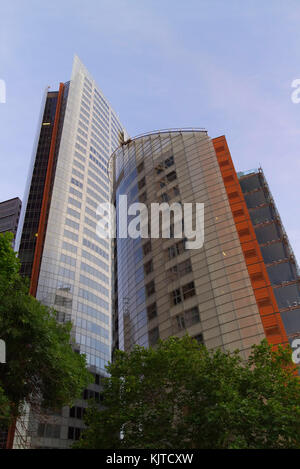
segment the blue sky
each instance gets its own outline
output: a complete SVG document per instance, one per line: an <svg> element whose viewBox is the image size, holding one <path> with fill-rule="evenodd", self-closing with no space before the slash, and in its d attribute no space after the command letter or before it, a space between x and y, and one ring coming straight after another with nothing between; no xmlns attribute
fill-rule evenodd
<svg viewBox="0 0 300 469"><path fill-rule="evenodd" d="M46 2L38 0L0 0L0 79L6 80L7 102L0 105L0 201L16 196L23 197L26 179L43 91L48 84L56 90L59 82L70 80L73 55L78 54L118 114L131 136L154 129L191 126L207 128L210 136L226 135L237 171L262 166L299 262L300 260L300 224L299 215L300 193L300 105L291 101L291 82L300 77L300 0L290 0L65 0Z"/></svg>

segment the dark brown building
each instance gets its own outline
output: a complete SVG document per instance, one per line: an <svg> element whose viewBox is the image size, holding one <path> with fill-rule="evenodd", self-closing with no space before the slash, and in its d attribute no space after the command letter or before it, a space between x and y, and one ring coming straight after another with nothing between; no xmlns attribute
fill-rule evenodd
<svg viewBox="0 0 300 469"><path fill-rule="evenodd" d="M12 199L7 200L0 203L0 233L8 232L12 232L16 236L17 229L21 210L22 203L20 199L17 197Z"/></svg>

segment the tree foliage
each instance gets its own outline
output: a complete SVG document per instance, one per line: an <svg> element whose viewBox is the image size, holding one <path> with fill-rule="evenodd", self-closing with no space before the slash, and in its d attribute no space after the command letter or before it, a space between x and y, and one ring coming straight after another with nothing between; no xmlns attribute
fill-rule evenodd
<svg viewBox="0 0 300 469"><path fill-rule="evenodd" d="M43 305L33 297L29 295L27 282L20 277L19 270L20 264L11 246L11 234L0 235L0 338L6 342L6 364L0 364L0 385L4 392L0 397L4 399L3 404L8 400L12 417L18 416L23 401L49 409L54 409L64 405L72 404L82 391L92 379L86 368L85 357L74 352L70 344L71 323L65 324L58 324L55 318L55 312Z"/></svg>
<svg viewBox="0 0 300 469"><path fill-rule="evenodd" d="M131 353L117 352L114 362L107 367L111 376L104 381L104 411L91 408L86 415L87 428L75 448L107 448L111 449L134 448L168 449L197 448L232 448L300 448L300 385L298 377L294 373L290 350L281 348L274 352L265 340L258 346L253 346L251 354L247 362L243 362L238 353L225 353L219 350L209 351L187 336L181 339L171 338L158 344L155 349L136 346Z"/></svg>

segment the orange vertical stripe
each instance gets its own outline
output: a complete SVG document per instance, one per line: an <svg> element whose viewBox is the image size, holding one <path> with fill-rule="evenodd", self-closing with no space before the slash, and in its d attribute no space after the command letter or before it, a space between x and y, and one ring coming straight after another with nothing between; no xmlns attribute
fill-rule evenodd
<svg viewBox="0 0 300 469"><path fill-rule="evenodd" d="M225 136L212 139L212 140L217 157L227 195L240 241L252 286L266 337L269 343L274 345L287 344L288 340L273 290L263 258L260 249L248 210L231 157Z"/></svg>

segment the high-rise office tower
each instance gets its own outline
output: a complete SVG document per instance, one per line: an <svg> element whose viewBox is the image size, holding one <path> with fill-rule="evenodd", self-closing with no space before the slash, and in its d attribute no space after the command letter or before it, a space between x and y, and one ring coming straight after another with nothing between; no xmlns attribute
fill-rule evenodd
<svg viewBox="0 0 300 469"><path fill-rule="evenodd" d="M300 336L300 291L299 278L300 274L298 265L284 228L274 200L262 169L257 169L238 173L240 184L260 248L261 252L273 290L279 311L290 343L292 343L293 339Z"/></svg>
<svg viewBox="0 0 300 469"><path fill-rule="evenodd" d="M99 238L96 233L97 215L97 204L110 200L110 183L108 175L108 160L112 152L119 144L119 136L124 130L117 116L89 73L76 56L70 82L60 84L59 91L46 91L42 108L25 197L17 243L20 257L22 274L30 278L30 293L44 304L56 308L58 321L72 321L77 350L86 354L89 367L95 376L95 384L85 391L82 400L71 409L65 407L59 415L47 416L46 420L36 420L30 411L26 432L19 428L15 440L15 446L25 445L35 448L44 447L61 448L68 447L74 439L78 439L83 426L82 418L87 399L94 398L99 402L101 398L99 385L107 363L111 357L111 241Z"/></svg>
<svg viewBox="0 0 300 469"><path fill-rule="evenodd" d="M12 232L16 236L17 229L21 210L22 203L20 199L17 197L12 199L7 200L0 203L0 233L8 232Z"/></svg>
<svg viewBox="0 0 300 469"><path fill-rule="evenodd" d="M197 249L187 249L187 240L184 234L182 238L120 237L119 223L115 245L115 269L116 273L114 307L114 346L128 351L135 344L146 346L154 345L159 338L164 339L172 335L181 336L187 333L211 349L220 347L224 350L240 350L243 357L247 357L251 346L265 338L274 345L288 343L287 334L297 333L299 321L299 307L284 305L285 309L294 307L294 312L280 314L283 298L299 298L299 279L287 242L281 243L283 232L275 236L275 231L278 226L276 211L271 212L266 199L266 184L261 173L252 178L241 174L239 180L224 136L211 140L204 129L154 132L129 140L115 151L112 160L114 168L114 199L118 221L121 196L126 194L128 203L139 202L146 204L149 211L152 203L204 203L204 245ZM196 209L193 213L194 228L196 223Z"/></svg>

